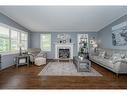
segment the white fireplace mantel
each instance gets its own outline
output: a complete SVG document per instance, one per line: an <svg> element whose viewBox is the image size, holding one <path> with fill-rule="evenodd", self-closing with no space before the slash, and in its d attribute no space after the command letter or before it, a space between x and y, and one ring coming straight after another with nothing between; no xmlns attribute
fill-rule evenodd
<svg viewBox="0 0 127 95"><path fill-rule="evenodd" d="M64 43L66 44L62 43L55 43L55 59L59 59L59 49L70 49L70 58L68 59L73 59L73 45L75 44L71 43Z"/></svg>

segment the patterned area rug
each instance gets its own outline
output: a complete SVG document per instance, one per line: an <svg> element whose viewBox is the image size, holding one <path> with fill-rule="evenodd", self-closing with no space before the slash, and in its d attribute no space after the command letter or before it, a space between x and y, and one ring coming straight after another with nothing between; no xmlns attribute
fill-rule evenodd
<svg viewBox="0 0 127 95"><path fill-rule="evenodd" d="M101 74L91 67L91 71L89 72L77 72L77 70L75 66L72 62L49 62L42 70L38 75L41 76L103 76Z"/></svg>

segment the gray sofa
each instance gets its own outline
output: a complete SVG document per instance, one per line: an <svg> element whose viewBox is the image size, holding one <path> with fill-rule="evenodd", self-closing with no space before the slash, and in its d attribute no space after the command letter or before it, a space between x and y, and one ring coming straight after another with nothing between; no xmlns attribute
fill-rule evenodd
<svg viewBox="0 0 127 95"><path fill-rule="evenodd" d="M110 70L118 75L119 74L126 74L127 72L127 51L121 50L110 49L98 48L96 53L90 53L89 57L91 61L92 61Z"/></svg>

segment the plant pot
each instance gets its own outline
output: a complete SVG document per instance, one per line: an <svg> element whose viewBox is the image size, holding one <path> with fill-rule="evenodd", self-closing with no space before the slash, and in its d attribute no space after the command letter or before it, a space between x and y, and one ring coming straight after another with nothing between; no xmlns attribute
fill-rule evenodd
<svg viewBox="0 0 127 95"><path fill-rule="evenodd" d="M80 60L83 60L83 57L80 56L80 58L79 56Z"/></svg>

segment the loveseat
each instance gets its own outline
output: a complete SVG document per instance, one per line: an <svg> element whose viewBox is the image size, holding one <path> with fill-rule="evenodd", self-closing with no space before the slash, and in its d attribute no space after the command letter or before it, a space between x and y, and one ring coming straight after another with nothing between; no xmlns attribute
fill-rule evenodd
<svg viewBox="0 0 127 95"><path fill-rule="evenodd" d="M96 52L97 53L92 53L89 55L89 59L94 62L110 70L118 75L119 74L126 74L127 72L127 51L123 50L119 50L111 49L98 48Z"/></svg>

